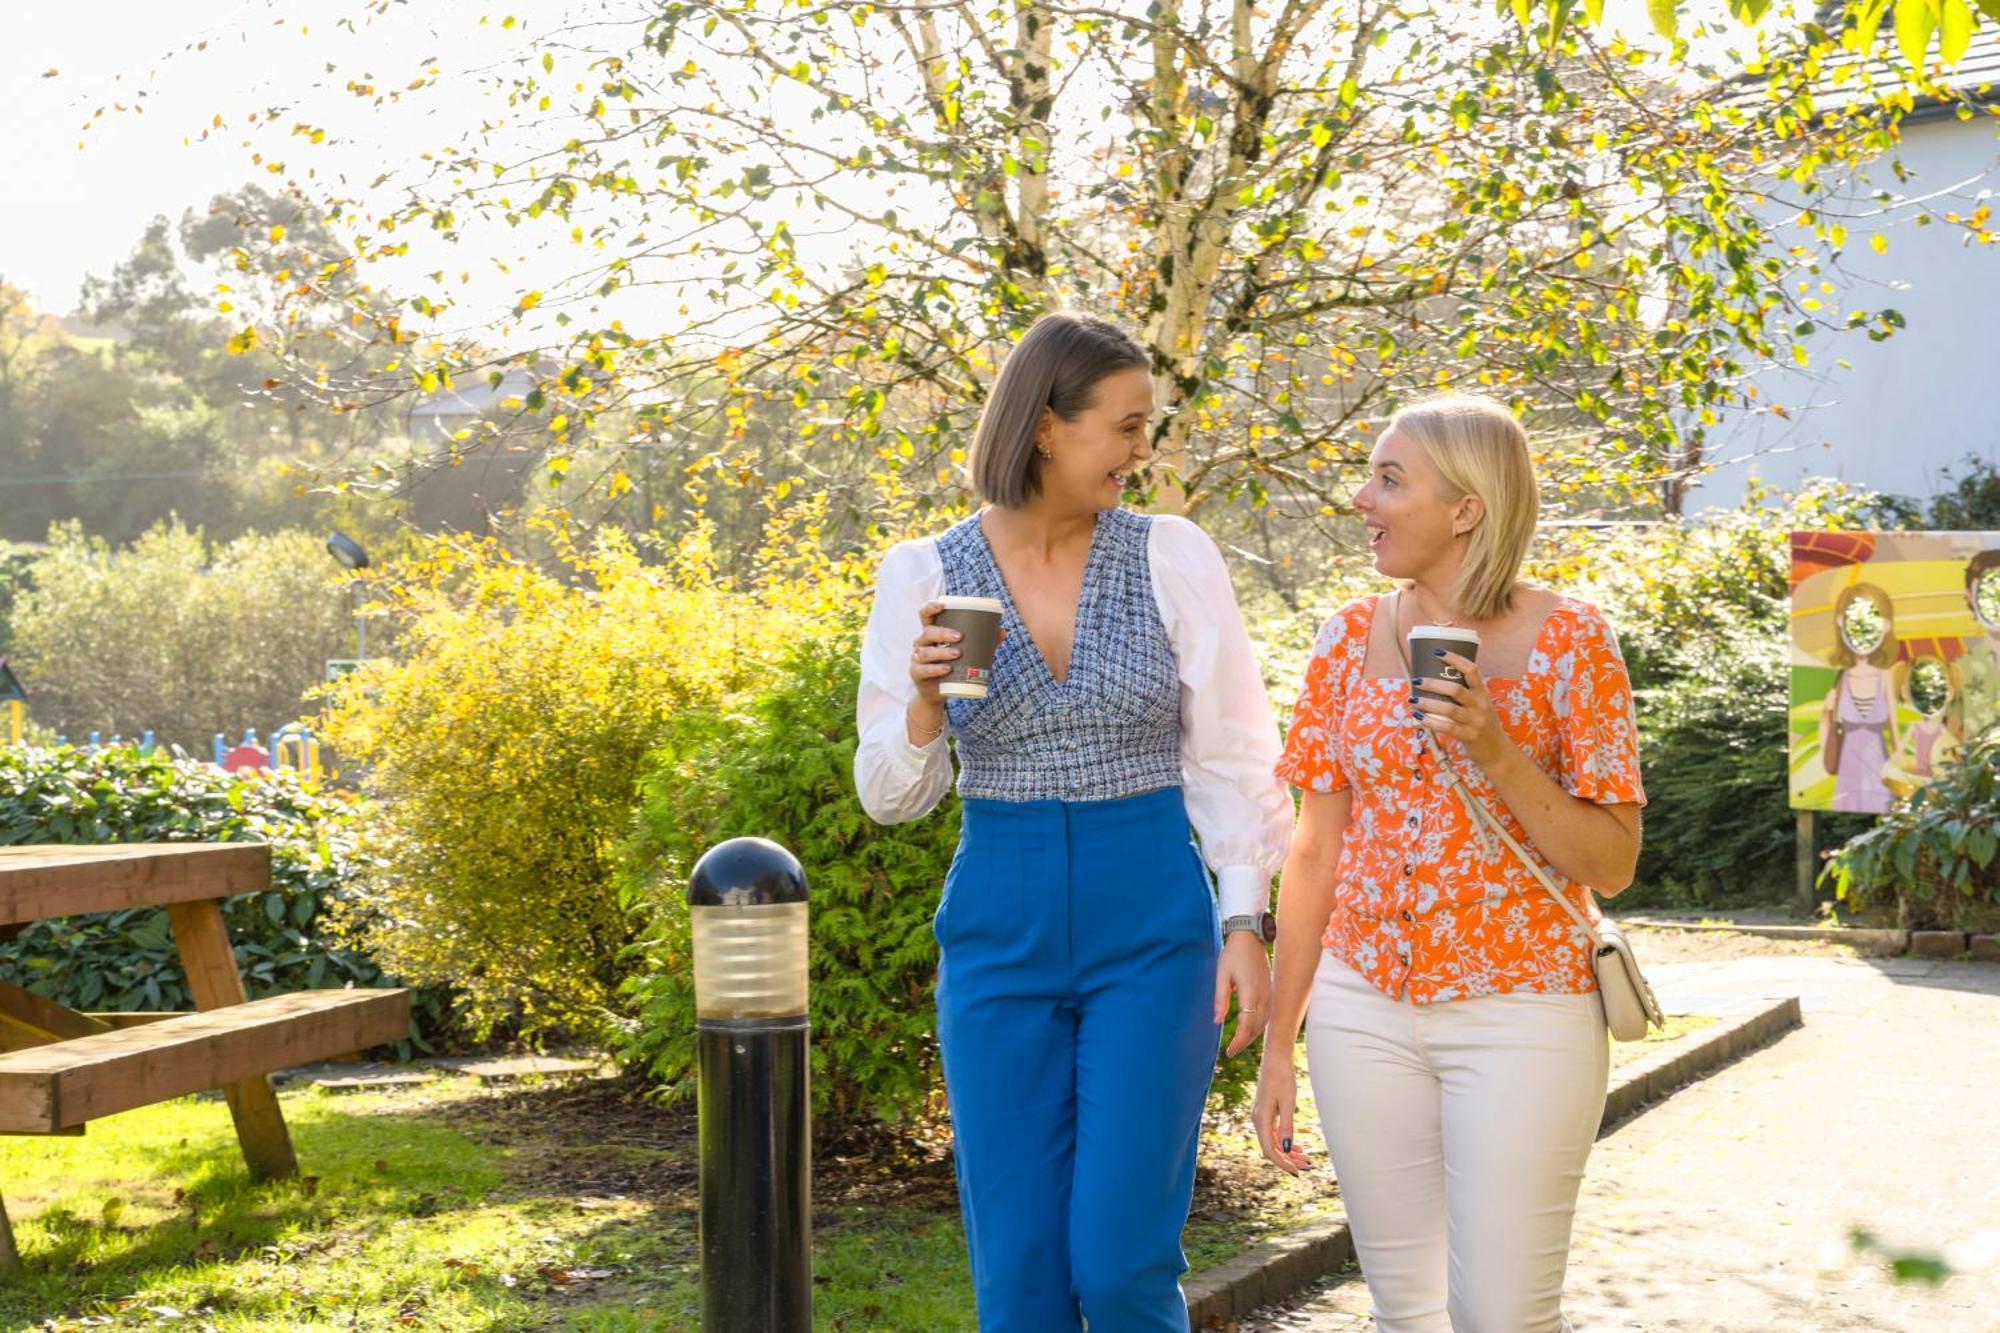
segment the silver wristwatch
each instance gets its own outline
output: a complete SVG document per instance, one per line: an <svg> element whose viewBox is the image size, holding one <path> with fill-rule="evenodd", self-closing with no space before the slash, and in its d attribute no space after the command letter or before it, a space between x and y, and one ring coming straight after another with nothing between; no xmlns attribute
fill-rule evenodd
<svg viewBox="0 0 2000 1333"><path fill-rule="evenodd" d="M1267 945L1276 939L1276 918L1268 911L1228 916L1222 923L1224 938L1239 931L1252 933Z"/></svg>

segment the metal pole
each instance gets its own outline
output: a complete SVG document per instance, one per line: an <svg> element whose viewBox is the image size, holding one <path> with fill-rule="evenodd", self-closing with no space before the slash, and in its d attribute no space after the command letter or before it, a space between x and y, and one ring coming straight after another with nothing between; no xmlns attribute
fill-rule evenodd
<svg viewBox="0 0 2000 1333"><path fill-rule="evenodd" d="M803 870L789 851L765 839L737 838L711 848L696 865L689 883L697 1010L702 1329L709 1333L809 1333L811 1326L811 1248L807 986L806 978L807 886Z"/></svg>

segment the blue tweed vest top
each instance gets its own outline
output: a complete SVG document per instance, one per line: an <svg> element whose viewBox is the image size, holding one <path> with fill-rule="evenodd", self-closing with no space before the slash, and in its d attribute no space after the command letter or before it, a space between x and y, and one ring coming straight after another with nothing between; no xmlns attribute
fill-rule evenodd
<svg viewBox="0 0 2000 1333"><path fill-rule="evenodd" d="M1117 799L1180 784L1180 689L1177 665L1152 589L1149 555L1149 519L1117 508L1100 514L1088 553L1068 675L1058 683L1018 614L975 513L937 538L946 595L991 597L1003 602L1006 637L998 652L987 698L946 700L959 760L958 792L962 798L1009 801Z"/></svg>

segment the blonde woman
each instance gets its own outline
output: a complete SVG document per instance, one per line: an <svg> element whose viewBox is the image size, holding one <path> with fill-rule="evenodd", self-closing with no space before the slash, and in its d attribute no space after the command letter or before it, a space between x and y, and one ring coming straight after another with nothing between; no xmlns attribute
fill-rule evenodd
<svg viewBox="0 0 2000 1333"><path fill-rule="evenodd" d="M1309 1166L1294 1140L1296 1036L1304 1023L1310 1076L1380 1333L1529 1333L1566 1328L1560 1305L1575 1199L1605 1100L1609 1054L1587 937L1501 840L1486 838L1449 780L1452 769L1579 908L1595 917L1592 890L1609 897L1630 883L1638 851L1641 792L1630 684L1611 629L1591 605L1517 580L1538 516L1537 487L1523 430L1502 406L1464 397L1427 403L1399 412L1379 438L1354 506L1365 521L1375 565L1399 590L1358 600L1330 618L1315 647L1277 772L1303 790L1301 813L1281 879L1273 1006L1253 1114L1264 1154L1289 1173ZM1414 668L1442 698L1413 703L1405 636L1418 623L1473 628L1480 637L1477 663L1450 653L1464 684L1436 679L1435 663Z"/></svg>

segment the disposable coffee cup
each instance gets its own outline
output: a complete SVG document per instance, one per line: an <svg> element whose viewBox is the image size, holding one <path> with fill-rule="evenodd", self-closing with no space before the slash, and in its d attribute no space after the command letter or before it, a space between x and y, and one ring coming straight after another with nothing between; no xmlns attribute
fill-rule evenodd
<svg viewBox="0 0 2000 1333"><path fill-rule="evenodd" d="M1408 634L1408 645L1412 674L1412 696L1446 701L1447 695L1420 688L1421 682L1428 680L1442 680L1464 684L1464 672L1435 654L1441 648L1475 662L1482 641L1476 631L1458 626L1417 625Z"/></svg>
<svg viewBox="0 0 2000 1333"><path fill-rule="evenodd" d="M942 696L961 698L984 698L988 695L994 658L1000 639L1004 604L997 599L967 596L947 596L938 599L944 608L934 619L933 624L957 630L963 637L956 645L961 655L951 663L951 670L939 682L939 691Z"/></svg>

